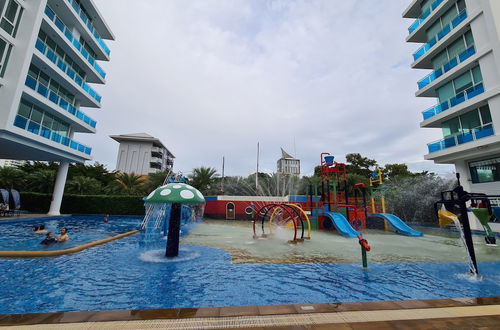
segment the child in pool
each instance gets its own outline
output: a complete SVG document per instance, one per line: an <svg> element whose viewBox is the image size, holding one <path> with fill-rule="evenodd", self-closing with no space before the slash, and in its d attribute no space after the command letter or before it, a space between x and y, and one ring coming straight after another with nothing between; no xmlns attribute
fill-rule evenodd
<svg viewBox="0 0 500 330"><path fill-rule="evenodd" d="M45 239L39 244L45 245L49 245L56 242L57 241L53 238L53 234L50 232L49 231L46 235Z"/></svg>

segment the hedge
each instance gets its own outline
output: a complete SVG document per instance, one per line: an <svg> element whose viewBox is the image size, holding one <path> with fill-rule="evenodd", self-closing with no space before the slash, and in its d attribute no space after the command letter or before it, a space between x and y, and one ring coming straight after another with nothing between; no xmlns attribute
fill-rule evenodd
<svg viewBox="0 0 500 330"><path fill-rule="evenodd" d="M66 194L63 198L61 208L61 214L100 214L123 215L144 215L145 212L144 203L141 196L124 196L94 195L74 195ZM52 194L46 194L27 192L21 194L21 209L35 213L47 213L50 206Z"/></svg>

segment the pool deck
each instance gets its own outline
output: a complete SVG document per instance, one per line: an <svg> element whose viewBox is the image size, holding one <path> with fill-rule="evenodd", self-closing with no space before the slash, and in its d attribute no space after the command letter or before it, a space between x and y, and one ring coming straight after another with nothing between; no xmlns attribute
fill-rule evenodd
<svg viewBox="0 0 500 330"><path fill-rule="evenodd" d="M69 312L34 314L0 315L0 326L11 326L18 329L111 329L115 328L126 329L306 329L474 329L500 329L500 297L485 297L483 298L468 298L424 300L390 301L355 303L333 303L298 305L281 305L259 306L163 309L137 310Z"/></svg>
<svg viewBox="0 0 500 330"><path fill-rule="evenodd" d="M22 214L10 216L0 216L0 221L7 221L29 219L48 218L64 217L69 215L67 215L51 216L47 214L24 213L22 213Z"/></svg>

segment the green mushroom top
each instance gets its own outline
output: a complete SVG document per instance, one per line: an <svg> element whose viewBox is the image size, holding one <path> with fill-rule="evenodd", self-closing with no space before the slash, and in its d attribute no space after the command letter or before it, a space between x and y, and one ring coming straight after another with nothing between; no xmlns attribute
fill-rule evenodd
<svg viewBox="0 0 500 330"><path fill-rule="evenodd" d="M200 191L193 187L187 184L183 183L170 183L160 187L153 191L144 199L145 203L168 203L191 204L204 204L205 200L203 195Z"/></svg>

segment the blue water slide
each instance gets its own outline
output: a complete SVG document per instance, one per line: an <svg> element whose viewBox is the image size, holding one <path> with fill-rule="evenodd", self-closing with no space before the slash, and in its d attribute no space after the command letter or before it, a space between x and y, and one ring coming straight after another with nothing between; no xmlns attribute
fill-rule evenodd
<svg viewBox="0 0 500 330"><path fill-rule="evenodd" d="M496 206L492 207L492 210L494 215L497 219L497 221L500 221L500 206Z"/></svg>
<svg viewBox="0 0 500 330"><path fill-rule="evenodd" d="M376 213L374 214L369 214L369 216L378 217L388 221L389 224L394 228L396 232L403 235L410 236L418 237L423 236L423 233L415 230L410 227L402 220L398 217L392 214L382 213Z"/></svg>
<svg viewBox="0 0 500 330"><path fill-rule="evenodd" d="M349 223L349 222L342 214L338 213L328 212L324 212L324 216L332 220L332 222L335 227L340 234L345 237L354 238L361 234L356 231L352 227Z"/></svg>

